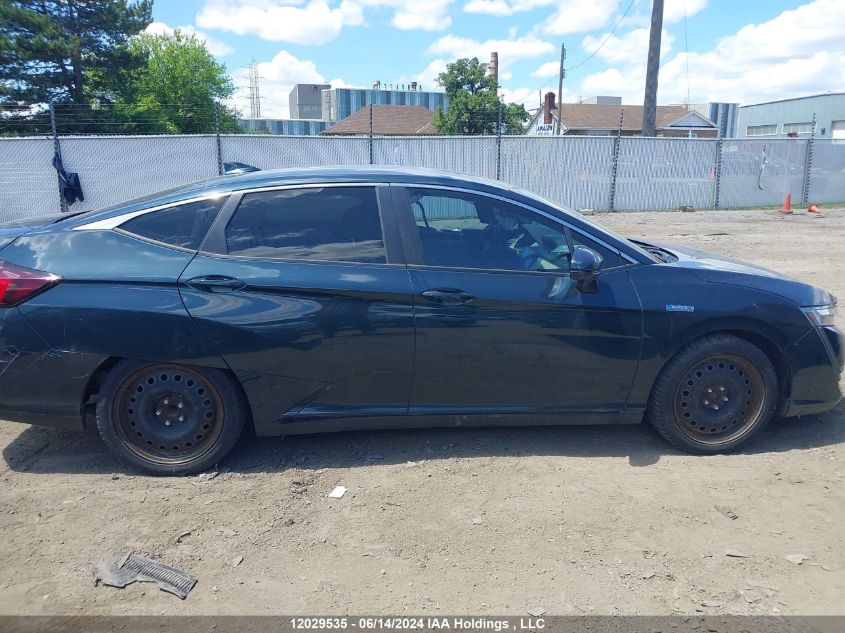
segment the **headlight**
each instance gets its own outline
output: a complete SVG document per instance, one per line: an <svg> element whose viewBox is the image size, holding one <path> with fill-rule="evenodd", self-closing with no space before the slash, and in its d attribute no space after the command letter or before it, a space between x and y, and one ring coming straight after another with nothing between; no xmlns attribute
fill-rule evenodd
<svg viewBox="0 0 845 633"><path fill-rule="evenodd" d="M835 303L830 305L806 307L801 309L810 321L812 323L817 326L830 326L834 325L834 321L837 311Z"/></svg>

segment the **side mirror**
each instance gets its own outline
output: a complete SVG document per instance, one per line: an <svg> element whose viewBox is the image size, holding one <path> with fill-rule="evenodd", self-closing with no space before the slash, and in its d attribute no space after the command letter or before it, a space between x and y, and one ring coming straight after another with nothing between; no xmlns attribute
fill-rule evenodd
<svg viewBox="0 0 845 633"><path fill-rule="evenodd" d="M588 282L594 280L602 266L603 260L600 254L593 250L584 246L576 245L571 259L570 268L570 276L572 280L579 282Z"/></svg>

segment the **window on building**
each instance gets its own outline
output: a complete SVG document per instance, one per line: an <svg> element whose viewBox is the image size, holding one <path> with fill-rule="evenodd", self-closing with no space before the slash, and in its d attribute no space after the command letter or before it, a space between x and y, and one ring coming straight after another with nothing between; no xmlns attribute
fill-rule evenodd
<svg viewBox="0 0 845 633"><path fill-rule="evenodd" d="M750 137L755 136L777 135L778 124L768 124L766 125L747 126L746 131L746 136Z"/></svg>
<svg viewBox="0 0 845 633"><path fill-rule="evenodd" d="M319 187L290 189L246 194L226 228L228 254L247 257L370 263L386 263L386 258L375 187Z"/></svg>
<svg viewBox="0 0 845 633"><path fill-rule="evenodd" d="M804 122L802 123L787 123L783 125L783 133L786 134L794 133L795 134L808 134L812 133L813 129L813 122Z"/></svg>
<svg viewBox="0 0 845 633"><path fill-rule="evenodd" d="M143 214L120 224L119 229L140 237L187 249L197 250L216 216L228 197L223 197L187 203Z"/></svg>

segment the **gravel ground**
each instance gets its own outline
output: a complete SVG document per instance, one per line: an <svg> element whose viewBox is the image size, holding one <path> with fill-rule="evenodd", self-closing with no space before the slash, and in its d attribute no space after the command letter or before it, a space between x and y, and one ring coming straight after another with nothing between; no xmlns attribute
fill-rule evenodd
<svg viewBox="0 0 845 633"><path fill-rule="evenodd" d="M0 614L252 614L317 613L636 614L845 614L845 554L841 531L845 520L845 405L828 414L774 422L761 438L739 454L709 457L684 456L665 444L648 426L396 431L243 440L217 476L159 479L131 473L105 451L95 436L0 422ZM845 212L832 210L822 218L796 214L782 219L775 211L598 214L594 219L622 233L692 245L757 262L845 296ZM200 581L185 601L140 582L123 590L93 586L92 572L102 557L117 549L129 549L194 573ZM338 483L349 488L343 499L326 498ZM715 505L731 507L738 516L734 521L714 509ZM790 554L806 557L800 565L786 559Z"/></svg>

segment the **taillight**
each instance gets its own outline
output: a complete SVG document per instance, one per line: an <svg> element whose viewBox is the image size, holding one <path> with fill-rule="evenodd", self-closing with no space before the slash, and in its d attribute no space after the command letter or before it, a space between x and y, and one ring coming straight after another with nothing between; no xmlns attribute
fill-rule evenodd
<svg viewBox="0 0 845 633"><path fill-rule="evenodd" d="M19 266L0 260L0 308L12 307L20 304L55 285L61 280L60 276L54 274Z"/></svg>

